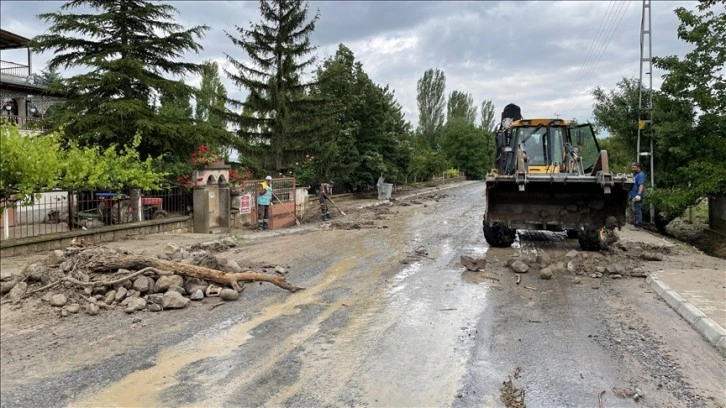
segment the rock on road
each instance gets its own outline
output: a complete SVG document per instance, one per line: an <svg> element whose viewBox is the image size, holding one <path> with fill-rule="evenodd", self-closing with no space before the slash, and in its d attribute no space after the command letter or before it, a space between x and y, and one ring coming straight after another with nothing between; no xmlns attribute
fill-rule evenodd
<svg viewBox="0 0 726 408"><path fill-rule="evenodd" d="M596 406L602 390L603 407L724 406L724 359L639 279L606 280L584 277L578 285L567 272L542 281L537 273L522 274L522 285L515 284L515 274L503 264L516 249L487 248L481 229L484 183L472 182L442 192L437 200L418 199L422 204L392 205L392 215L374 221L387 228L313 230L300 235L272 236L243 244L240 250L222 256L290 265L288 280L307 290L291 294L269 284L249 284L238 300L212 310L198 303L184 310L142 315L141 323L120 312L96 318L54 320L36 329L2 331L1 406L210 406L502 406L502 383L510 378L514 387L525 390L524 402L531 407L569 407ZM563 256L578 245L555 234L543 241L539 234L522 234L520 247L533 250L543 246L554 256ZM468 272L459 264L459 255L487 253L486 271ZM428 251L425 256L412 256L419 247Z"/></svg>

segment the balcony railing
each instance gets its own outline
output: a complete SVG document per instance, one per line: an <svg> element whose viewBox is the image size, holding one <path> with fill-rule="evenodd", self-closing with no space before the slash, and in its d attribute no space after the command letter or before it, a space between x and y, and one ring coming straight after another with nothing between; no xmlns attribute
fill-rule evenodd
<svg viewBox="0 0 726 408"><path fill-rule="evenodd" d="M33 130L40 131L45 130L45 123L43 122L41 117L25 117L14 115L10 115L0 114L0 123L6 121L9 123L17 125L18 129L23 130Z"/></svg>
<svg viewBox="0 0 726 408"><path fill-rule="evenodd" d="M0 75L4 77L5 76L11 76L21 78L27 78L30 74L30 70L28 65L23 65L8 61L0 60Z"/></svg>

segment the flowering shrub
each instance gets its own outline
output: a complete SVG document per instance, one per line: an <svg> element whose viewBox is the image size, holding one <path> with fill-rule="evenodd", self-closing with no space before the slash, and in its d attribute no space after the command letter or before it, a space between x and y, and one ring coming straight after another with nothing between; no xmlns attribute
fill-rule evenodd
<svg viewBox="0 0 726 408"><path fill-rule="evenodd" d="M202 144L196 152L192 153L191 158L191 162L194 167L198 169L209 165L216 161L220 160L220 158L216 151L211 149L207 145Z"/></svg>
<svg viewBox="0 0 726 408"><path fill-rule="evenodd" d="M176 182L181 188L190 190L194 188L197 184L203 181L203 177L197 177L196 181L192 179L190 175L185 175L177 178Z"/></svg>
<svg viewBox="0 0 726 408"><path fill-rule="evenodd" d="M242 186L244 181L250 178L253 175L249 169L244 172L240 170L231 170L229 173L229 182L230 188L238 188Z"/></svg>
<svg viewBox="0 0 726 408"><path fill-rule="evenodd" d="M304 160L296 162L291 167L291 175L294 176L298 185L308 185L315 182L318 177L317 173L317 165L315 161L315 156L306 155Z"/></svg>

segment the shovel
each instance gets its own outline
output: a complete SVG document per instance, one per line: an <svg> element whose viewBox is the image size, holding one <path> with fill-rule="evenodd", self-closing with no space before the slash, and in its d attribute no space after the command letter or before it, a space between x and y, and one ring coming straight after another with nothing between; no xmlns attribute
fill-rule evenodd
<svg viewBox="0 0 726 408"><path fill-rule="evenodd" d="M277 196L276 196L273 191L272 195L283 207L290 215L294 217L295 221L297 226L300 226L301 224L297 217L291 212L288 209Z"/></svg>
<svg viewBox="0 0 726 408"><path fill-rule="evenodd" d="M331 203L343 216L344 216L348 215L340 209L334 202L331 198L324 193L322 193Z"/></svg>

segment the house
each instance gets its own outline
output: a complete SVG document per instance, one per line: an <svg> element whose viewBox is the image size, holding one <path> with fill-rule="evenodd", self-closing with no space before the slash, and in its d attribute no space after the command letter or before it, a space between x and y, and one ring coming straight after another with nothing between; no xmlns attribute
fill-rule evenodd
<svg viewBox="0 0 726 408"><path fill-rule="evenodd" d="M44 117L50 107L63 101L62 94L50 91L47 87L38 85L32 83L32 53L29 45L32 40L0 28L0 117L8 118L22 129L33 129L33 122ZM23 57L22 49L27 50L27 58ZM11 58L18 59L26 59L23 61L10 61Z"/></svg>

